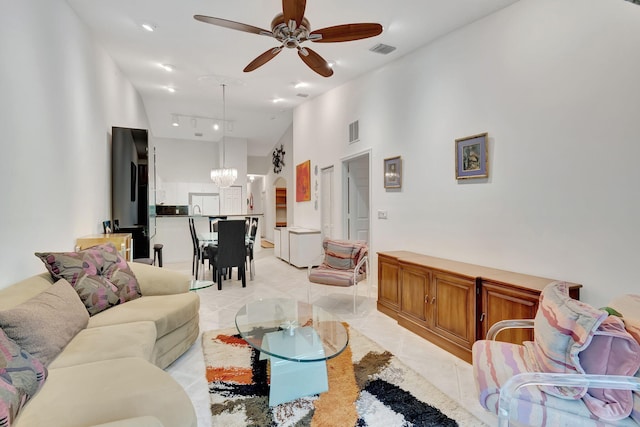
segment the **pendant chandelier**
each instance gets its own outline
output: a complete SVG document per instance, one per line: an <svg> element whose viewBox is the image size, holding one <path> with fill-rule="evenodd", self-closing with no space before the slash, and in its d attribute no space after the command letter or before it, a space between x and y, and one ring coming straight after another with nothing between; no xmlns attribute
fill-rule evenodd
<svg viewBox="0 0 640 427"><path fill-rule="evenodd" d="M226 85L222 83L223 103L223 121L222 128L223 126L222 143L222 155L221 168L211 170L211 179L217 187L222 188L231 186L237 178L238 174L237 169L233 168L226 168L226 162L225 149L226 139L225 137L227 124L226 119Z"/></svg>

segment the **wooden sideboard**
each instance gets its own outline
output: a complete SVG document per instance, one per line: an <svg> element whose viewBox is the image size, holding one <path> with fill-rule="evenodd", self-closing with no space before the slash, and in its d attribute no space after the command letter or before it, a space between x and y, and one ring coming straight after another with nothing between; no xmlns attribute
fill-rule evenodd
<svg viewBox="0 0 640 427"><path fill-rule="evenodd" d="M471 347L476 340L484 338L490 326L500 320L534 318L537 310L539 296L543 288L554 280L428 256L406 251L378 252L378 310L397 320L398 324L425 338L467 362L471 362ZM507 330L498 335L498 340L517 343L533 339L531 330ZM578 300L581 285L570 282L570 295Z"/></svg>

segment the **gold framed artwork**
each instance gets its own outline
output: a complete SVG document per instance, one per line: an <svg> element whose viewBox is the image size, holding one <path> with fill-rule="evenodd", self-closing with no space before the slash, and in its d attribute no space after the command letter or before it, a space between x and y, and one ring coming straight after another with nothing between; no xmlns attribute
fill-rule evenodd
<svg viewBox="0 0 640 427"><path fill-rule="evenodd" d="M402 176L402 164L400 155L395 157L389 158L384 159L384 188L393 189L397 188L401 188Z"/></svg>
<svg viewBox="0 0 640 427"><path fill-rule="evenodd" d="M488 133L482 133L455 140L455 157L456 179L484 178L488 177Z"/></svg>

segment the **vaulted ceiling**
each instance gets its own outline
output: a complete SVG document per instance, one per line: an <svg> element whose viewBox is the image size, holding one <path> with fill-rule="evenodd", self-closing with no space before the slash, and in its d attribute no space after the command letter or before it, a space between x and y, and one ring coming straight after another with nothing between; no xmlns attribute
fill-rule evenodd
<svg viewBox="0 0 640 427"><path fill-rule="evenodd" d="M490 14L518 0L307 0L305 17L310 21L311 30L347 23L371 22L383 24L384 32L377 37L341 43L304 43L333 64L333 77L325 78L315 73L301 61L295 49L285 49L276 57L249 74L242 71L255 57L279 45L273 38L203 23L192 18L197 14L221 18L271 30L271 21L283 8L280 0L108 0L66 0L141 95L148 116L151 134L155 137L189 140L219 141L223 130L214 130L214 124L221 124L223 116L222 84L226 85L226 100L227 138L243 138L247 140L249 156L266 156L292 122L292 111L298 105L362 74L380 67L456 29ZM397 48L386 55L369 50L378 43ZM153 32L141 28L143 24L151 25ZM162 64L171 66L173 70L167 71ZM180 126L171 126L176 118Z"/></svg>

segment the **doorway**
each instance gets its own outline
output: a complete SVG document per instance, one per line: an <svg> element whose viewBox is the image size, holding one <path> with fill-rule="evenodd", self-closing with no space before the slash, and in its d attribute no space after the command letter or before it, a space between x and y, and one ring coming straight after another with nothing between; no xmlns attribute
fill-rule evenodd
<svg viewBox="0 0 640 427"><path fill-rule="evenodd" d="M346 234L348 240L361 240L369 242L370 224L370 153L368 152L343 161L343 168L345 180L343 184L345 201L343 205L344 212L343 216L346 220L345 228Z"/></svg>

